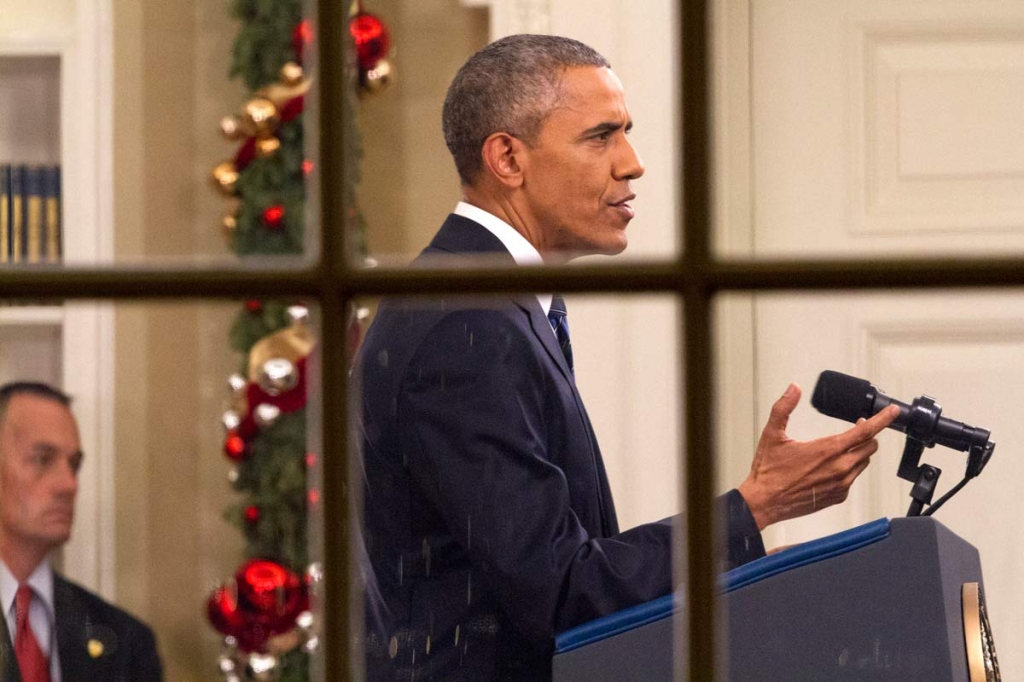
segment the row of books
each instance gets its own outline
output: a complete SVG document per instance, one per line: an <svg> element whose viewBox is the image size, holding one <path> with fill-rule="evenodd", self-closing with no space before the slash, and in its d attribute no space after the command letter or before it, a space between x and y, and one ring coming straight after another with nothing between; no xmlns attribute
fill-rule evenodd
<svg viewBox="0 0 1024 682"><path fill-rule="evenodd" d="M0 163L0 264L21 263L56 263L60 261L62 252L61 203L61 175L59 166L48 166Z"/></svg>

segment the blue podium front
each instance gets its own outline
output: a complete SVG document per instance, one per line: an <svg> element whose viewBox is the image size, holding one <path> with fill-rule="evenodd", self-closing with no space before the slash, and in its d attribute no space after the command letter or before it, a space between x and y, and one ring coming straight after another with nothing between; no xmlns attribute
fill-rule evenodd
<svg viewBox="0 0 1024 682"><path fill-rule="evenodd" d="M960 591L964 583L982 583L978 551L932 518L920 518L881 520L768 556L719 577L719 609L725 630L718 666L734 682L798 681L875 682L969 682ZM563 632L557 639L552 671L556 682L670 682L676 665L685 670L685 661L675 661L673 616L681 611L672 594Z"/></svg>

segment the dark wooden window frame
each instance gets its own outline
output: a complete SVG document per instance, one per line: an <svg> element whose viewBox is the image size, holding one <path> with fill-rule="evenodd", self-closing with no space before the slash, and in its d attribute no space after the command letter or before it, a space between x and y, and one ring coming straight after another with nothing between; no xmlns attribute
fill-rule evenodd
<svg viewBox="0 0 1024 682"><path fill-rule="evenodd" d="M710 248L710 129L708 17L710 0L680 0L682 129L684 156L680 224L683 230L683 254L675 262L514 270L367 270L351 266L346 257L342 226L346 212L341 190L322 192L320 204L319 258L315 264L288 267L160 268L141 267L28 269L15 267L0 269L0 301L17 303L34 300L210 300L299 295L320 306L322 415L346 415L346 310L354 297L392 294L497 293L549 290L578 293L653 293L677 295L684 302L680 333L684 341L683 383L685 395L685 495L689 501L686 530L690 652L715 651L711 508L715 476L712 392L714 386L712 337L714 296L724 292L937 289L941 288L1024 287L1024 257L984 258L727 261L715 257ZM319 83L320 187L344 187L343 121L339 119L347 76L344 68L348 17L347 2L318 0L320 60ZM349 545L346 530L331 530L325 538L326 585L324 659L328 680L350 681L351 644L360 620L350 607ZM324 528L346 529L349 525L347 419L326 417L322 422ZM715 670L712 656L691 655L689 681L713 681Z"/></svg>

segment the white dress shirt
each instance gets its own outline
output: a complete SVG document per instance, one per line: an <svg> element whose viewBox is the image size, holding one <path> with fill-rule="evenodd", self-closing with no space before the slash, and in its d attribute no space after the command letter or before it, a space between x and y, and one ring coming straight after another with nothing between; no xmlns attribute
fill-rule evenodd
<svg viewBox="0 0 1024 682"><path fill-rule="evenodd" d="M51 682L62 682L56 640L54 594L54 578L52 569L48 561L44 561L35 569L26 582L32 588L34 595L30 603L29 622L42 653L49 660L50 678ZM17 632L17 621L15 599L19 584L5 563L0 560L0 599L12 645L15 640Z"/></svg>
<svg viewBox="0 0 1024 682"><path fill-rule="evenodd" d="M512 256L518 265L543 265L544 261L540 253L525 237L509 224L485 210L468 203L460 201L452 213L472 220L485 228L499 239ZM552 301L552 293L536 295L546 317L549 313Z"/></svg>

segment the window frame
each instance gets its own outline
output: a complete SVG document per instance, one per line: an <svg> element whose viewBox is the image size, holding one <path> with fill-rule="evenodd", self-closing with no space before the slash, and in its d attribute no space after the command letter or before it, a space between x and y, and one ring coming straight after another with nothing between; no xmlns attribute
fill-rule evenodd
<svg viewBox="0 0 1024 682"><path fill-rule="evenodd" d="M687 501L687 593L690 653L716 651L714 572L712 562L712 504L715 477L713 335L713 305L716 295L730 292L928 289L978 287L1024 287L1024 257L741 261L716 258L710 247L711 211L709 0L680 0L682 146L685 151L681 179L682 197L679 224L683 232L683 253L672 262L510 270L473 269L443 270L362 269L347 260L344 230L320 229L318 243L310 245L319 262L290 269L282 267L163 268L79 267L36 269L15 266L0 269L0 300L8 303L43 299L112 301L185 299L210 300L290 296L305 297L320 308L322 415L348 414L346 329L348 304L359 297L394 294L491 293L558 291L569 293L668 293L682 299L683 379L685 446L684 488ZM343 188L346 181L343 97L350 78L346 66L348 3L316 0L319 23L318 105L311 113L318 118L320 187ZM350 574L350 538L347 530L324 537L325 594L323 652L327 680L352 680L351 664L361 620ZM324 528L348 529L354 513L348 497L350 471L348 419L322 419ZM342 191L319 192L320 225L345 225L347 209ZM715 657L690 655L688 680L712 681L715 676Z"/></svg>

